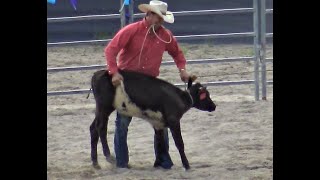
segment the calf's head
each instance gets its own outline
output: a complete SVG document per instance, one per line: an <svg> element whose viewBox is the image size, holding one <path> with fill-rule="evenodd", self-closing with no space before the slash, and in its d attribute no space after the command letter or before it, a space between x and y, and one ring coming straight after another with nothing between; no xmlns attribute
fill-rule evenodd
<svg viewBox="0 0 320 180"><path fill-rule="evenodd" d="M215 111L216 107L215 103L212 100L210 96L210 94L206 88L207 87L205 87L199 83L192 84L193 82L197 77L196 76L192 76L189 78L188 85L188 89L193 99L193 107L203 111L208 111L210 112Z"/></svg>

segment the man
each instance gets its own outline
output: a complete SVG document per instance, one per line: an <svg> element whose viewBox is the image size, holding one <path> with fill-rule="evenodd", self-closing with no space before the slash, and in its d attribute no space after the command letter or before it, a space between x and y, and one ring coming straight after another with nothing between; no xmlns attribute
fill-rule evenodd
<svg viewBox="0 0 320 180"><path fill-rule="evenodd" d="M155 77L159 76L159 71L164 51L168 51L174 60L179 70L180 74L181 80L185 82L188 80L189 76L185 68L186 62L185 58L175 38L169 30L165 29L162 25L164 21L170 23L174 22L173 14L169 11L167 11L167 3L161 1L151 0L149 4L142 4L137 7L142 11L146 13L146 16L140 21L128 25L122 28L115 36L105 49L105 57L106 55L108 73L112 76L112 82L114 86L118 86L123 78L119 72L118 74L118 69L125 70L129 70L143 73ZM116 126L114 141L115 153L116 155L117 167L124 168L128 168L128 163L129 159L128 155L127 138L128 127L131 121L132 117L128 117L117 113L117 117L115 122ZM155 163L155 167L160 166L166 169L170 169L173 164L169 152L168 131L166 127L164 131L165 143L159 143L158 138L154 137L154 143L155 155L160 154L160 162ZM159 152L159 144L165 144L166 152ZM118 64L116 60L119 52Z"/></svg>

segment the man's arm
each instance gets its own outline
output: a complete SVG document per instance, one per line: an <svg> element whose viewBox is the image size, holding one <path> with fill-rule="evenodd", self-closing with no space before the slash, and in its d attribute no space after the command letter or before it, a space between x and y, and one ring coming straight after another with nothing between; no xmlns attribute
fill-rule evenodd
<svg viewBox="0 0 320 180"><path fill-rule="evenodd" d="M189 76L186 70L186 60L181 49L180 48L176 39L172 34L171 32L167 30L167 31L170 35L172 39L171 43L167 44L166 47L166 51L168 51L168 54L171 55L175 62L178 69L179 69L180 75L182 81L187 82L189 77Z"/></svg>
<svg viewBox="0 0 320 180"><path fill-rule="evenodd" d="M182 51L178 45L176 38L173 36L171 32L167 30L168 34L169 32L172 39L171 43L167 44L166 47L166 51L168 51L168 54L171 55L175 62L179 70L184 69L185 69L186 61L185 57L184 56Z"/></svg>
<svg viewBox="0 0 320 180"><path fill-rule="evenodd" d="M106 50L104 50L107 63L108 74L112 75L118 72L117 61L116 63L116 58L121 49L124 48L129 41L131 37L134 33L135 28L136 27L131 24L129 24L121 29L114 37L109 43L105 49Z"/></svg>

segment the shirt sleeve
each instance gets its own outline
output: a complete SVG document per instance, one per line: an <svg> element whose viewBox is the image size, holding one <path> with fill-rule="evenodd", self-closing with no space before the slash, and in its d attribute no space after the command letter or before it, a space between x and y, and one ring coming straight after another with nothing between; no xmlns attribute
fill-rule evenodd
<svg viewBox="0 0 320 180"><path fill-rule="evenodd" d="M117 56L121 49L123 49L129 41L131 37L132 35L133 37L135 27L134 24L130 24L124 27L120 30L118 32L114 37L109 43L104 50L107 64L107 69L109 74L111 75L119 71L118 70L118 69L116 60Z"/></svg>
<svg viewBox="0 0 320 180"><path fill-rule="evenodd" d="M186 64L186 60L182 51L180 48L176 39L173 35L169 30L166 30L170 35L172 39L171 43L167 44L166 47L166 51L168 51L168 54L171 55L175 62L179 70L181 69L185 69Z"/></svg>

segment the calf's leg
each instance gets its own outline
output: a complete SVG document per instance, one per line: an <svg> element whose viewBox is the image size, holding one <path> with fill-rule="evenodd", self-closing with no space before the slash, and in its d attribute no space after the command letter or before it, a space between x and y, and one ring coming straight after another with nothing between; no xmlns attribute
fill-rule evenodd
<svg viewBox="0 0 320 180"><path fill-rule="evenodd" d="M183 165L186 170L190 169L189 163L185 154L184 149L184 144L181 133L180 123L178 119L175 119L175 120L168 121L172 123L169 124L170 131L171 129L172 136L175 142L175 144L180 154L182 162Z"/></svg>
<svg viewBox="0 0 320 180"><path fill-rule="evenodd" d="M110 115L114 110L114 108L112 107L109 107L101 109L98 111L98 115L96 125L100 139L101 143L102 143L103 153L107 160L107 161L111 161L110 151L107 140L107 133L108 119Z"/></svg>
<svg viewBox="0 0 320 180"><path fill-rule="evenodd" d="M91 158L93 167L98 168L96 169L100 169L100 167L98 163L97 156L97 146L99 138L98 132L95 123L96 125L96 118L97 120L96 116L94 120L90 126L91 143Z"/></svg>

